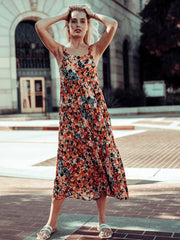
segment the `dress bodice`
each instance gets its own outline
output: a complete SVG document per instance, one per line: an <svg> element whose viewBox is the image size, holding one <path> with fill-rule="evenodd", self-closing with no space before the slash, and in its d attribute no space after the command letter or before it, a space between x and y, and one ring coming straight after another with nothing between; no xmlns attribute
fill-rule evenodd
<svg viewBox="0 0 180 240"><path fill-rule="evenodd" d="M62 63L59 69L60 73L61 79L67 80L78 81L86 81L96 77L97 75L97 70L92 53L92 46L91 44L88 48L88 54L82 55L75 55L68 53L64 45L63 50L63 54Z"/></svg>

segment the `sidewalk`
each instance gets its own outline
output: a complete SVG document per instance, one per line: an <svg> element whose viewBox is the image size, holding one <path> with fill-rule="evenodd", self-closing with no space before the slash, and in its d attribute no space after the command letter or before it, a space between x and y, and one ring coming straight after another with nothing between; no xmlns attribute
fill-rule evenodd
<svg viewBox="0 0 180 240"><path fill-rule="evenodd" d="M137 180L128 182L130 198L129 200L120 201L113 198L108 198L107 203L107 222L111 227L117 231L112 239L119 239L170 240L180 239L180 215L179 211L180 199L179 192L180 188L179 184ZM35 240L36 232L46 223L49 212L53 183L53 181L15 178L1 177L2 186L0 203L2 208L1 213L1 239L4 240ZM72 199L66 199L62 207L58 221L58 230L51 239L66 239L70 240L75 239L87 240L92 239L99 239L95 227L97 224L97 210L95 201L87 201Z"/></svg>
<svg viewBox="0 0 180 240"><path fill-rule="evenodd" d="M127 130L150 129L169 129L180 130L180 113L170 113L162 114L164 113L151 114L129 115L121 115L120 113L116 114L115 110L109 109L110 114L111 118L112 128L114 130ZM40 114L25 114L19 115L21 114L1 115L0 118L0 130L56 130L57 132L59 125L59 117L58 113L51 113L51 119L45 119L44 115Z"/></svg>
<svg viewBox="0 0 180 240"><path fill-rule="evenodd" d="M108 108L108 110L111 116L140 116L147 115L158 116L156 115L162 116L166 115L167 116L171 115L170 116L174 115L175 116L180 114L180 105L169 105L165 106L153 106L133 107L128 107L112 108ZM43 119L57 119L58 113L59 112L50 112L48 113L22 113L8 114L4 114L0 115L0 119L3 119L1 120L6 121L6 119L10 118L14 120L27 120L38 119L36 120Z"/></svg>
<svg viewBox="0 0 180 240"><path fill-rule="evenodd" d="M157 118L155 119L151 119L152 125L148 124L144 128L137 130L113 130L114 137L118 148L122 157L128 179L140 179L158 181L175 182L180 182L180 159L179 155L180 139L180 133L177 119L171 123L172 127L165 124L152 124L154 123L167 123L166 117L164 120ZM16 131L1 131L0 136L0 154L3 161L0 162L0 175L2 176L44 179L52 180L54 178L55 170L56 156L58 144L58 131L33 131L20 130ZM112 125L118 123L122 119L112 119ZM16 160L13 162L14 156L16 156ZM143 119L140 121L147 121L147 119ZM127 122L127 118L122 120Z"/></svg>
<svg viewBox="0 0 180 240"><path fill-rule="evenodd" d="M122 201L112 198L108 198L107 203L107 222L113 228L115 233L112 239L120 240L123 239L130 240L134 239L155 240L180 240L180 160L179 156L180 138L180 117L174 115L157 117L149 115L145 117L139 116L129 117L131 116L112 117L112 127L125 126L130 125L134 126L134 130L113 130L115 141L120 152L125 168L128 184L130 199L126 201ZM20 130L8 131L4 130L0 132L1 164L1 195L0 202L2 210L0 223L1 227L1 240L35 240L36 232L46 223L49 213L55 168L56 158L55 154L57 149L58 131L52 131ZM95 201L85 201L73 199L66 199L61 210L58 220L58 230L51 239L62 240L99 240L96 228L97 222L97 210ZM1 127L6 123L11 126L20 124L35 126L54 126L58 127L58 120L42 120L20 121L4 121L0 121Z"/></svg>

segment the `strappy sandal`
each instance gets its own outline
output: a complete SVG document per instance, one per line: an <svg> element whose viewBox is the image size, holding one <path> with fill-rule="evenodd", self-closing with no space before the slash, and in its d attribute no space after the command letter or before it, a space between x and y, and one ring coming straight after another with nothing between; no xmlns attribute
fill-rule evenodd
<svg viewBox="0 0 180 240"><path fill-rule="evenodd" d="M110 226L104 223L100 225L98 229L99 231L99 237L102 239L107 239L112 237L113 232ZM109 235L105 236L101 236L101 233L103 229L107 229L111 230L111 233Z"/></svg>
<svg viewBox="0 0 180 240"><path fill-rule="evenodd" d="M46 240L50 238L52 234L57 230L55 229L53 229L50 225L46 225L40 230L41 231L37 233L37 237L36 240ZM38 234L42 234L42 237L44 238L40 238L39 239ZM48 233L48 234L45 233L49 232Z"/></svg>

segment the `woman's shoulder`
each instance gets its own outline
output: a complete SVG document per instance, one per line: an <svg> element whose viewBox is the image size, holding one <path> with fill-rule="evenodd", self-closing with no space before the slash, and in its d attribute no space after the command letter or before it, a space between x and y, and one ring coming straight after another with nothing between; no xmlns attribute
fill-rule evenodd
<svg viewBox="0 0 180 240"><path fill-rule="evenodd" d="M95 43L93 43L89 45L89 49L90 48L94 49L95 45Z"/></svg>

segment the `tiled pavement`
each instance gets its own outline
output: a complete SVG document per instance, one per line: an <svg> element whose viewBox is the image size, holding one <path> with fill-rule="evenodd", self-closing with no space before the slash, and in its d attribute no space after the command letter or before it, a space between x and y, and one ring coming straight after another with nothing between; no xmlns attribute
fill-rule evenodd
<svg viewBox="0 0 180 240"><path fill-rule="evenodd" d="M116 229L112 229L113 231L113 237L110 239L117 240L124 240L122 239L130 240L134 239L139 240L139 239L144 240L176 240L180 239L180 233L161 232L153 231L140 231L136 230ZM98 236L98 232L95 227L87 226L82 226L81 228L76 231L70 236L65 240L99 240L102 239L96 236Z"/></svg>
<svg viewBox="0 0 180 240"><path fill-rule="evenodd" d="M135 168L175 168L180 168L180 131L175 130L158 129L160 130L151 130L133 135L121 137L116 139L116 142L122 157L124 163L126 167Z"/></svg>
<svg viewBox="0 0 180 240"><path fill-rule="evenodd" d="M160 129L158 130L149 130L145 132L138 133L134 135L131 135L118 138L115 139L116 144L122 157L123 163L126 168L160 168L180 168L180 153L179 155L180 147L180 131ZM56 162L56 157L39 163L34 166L55 166Z"/></svg>
<svg viewBox="0 0 180 240"><path fill-rule="evenodd" d="M176 240L180 239L180 183L166 182L155 181L143 180L138 180L138 176L133 180L128 180L130 200L124 201L120 201L113 198L108 198L107 203L107 221L115 231L112 239L120 239L169 240ZM49 212L53 183L51 180L42 180L21 178L1 177L1 196L0 200L1 208L1 215L0 220L1 232L0 239L5 240L30 240L35 239L36 233L46 222ZM116 138L116 143L120 151L125 167L129 167L136 168L136 166L147 169L155 166L160 168L179 169L179 160L178 156L179 142L179 133L175 130L165 129L159 130L150 130L132 135ZM95 227L97 223L97 210L95 201L86 201L71 199L66 199L61 210L58 222L58 232L51 238L58 240L79 240L90 240L98 239L98 234ZM50 166L54 165L55 161L51 159ZM40 162L44 166L48 162ZM145 122L136 124L147 124Z"/></svg>
<svg viewBox="0 0 180 240"><path fill-rule="evenodd" d="M168 114L156 114L152 115L148 115L120 116L111 116L112 129L115 130L125 130L142 129L146 128L147 129L169 129L180 130L180 119L179 114L174 115L172 114L168 116ZM58 114L59 113L56 113L54 118L50 119L36 119L36 117L28 118L28 113L24 120L23 116L18 118L13 118L13 116L10 116L3 119L0 115L0 130L58 130L59 125Z"/></svg>
<svg viewBox="0 0 180 240"><path fill-rule="evenodd" d="M113 198L108 198L107 203L107 216L108 223L112 223L113 219L118 219L116 227L118 231L113 239L123 239L116 236L124 231L124 239L149 239L157 240L180 239L180 226L180 213L179 209L180 201L180 185L175 183L147 182L145 181L136 180L128 182L130 196L130 200L120 201ZM44 225L46 223L49 212L53 182L54 181L31 179L15 178L1 177L1 181L2 185L0 202L1 206L1 240L19 240L24 239ZM59 231L57 235L51 239L66 239L68 234L61 235L61 231L68 230L71 226L70 222L73 214L75 217L74 222L76 231L83 226L86 226L85 233L79 232L75 234L80 235L81 238L72 235L68 240L73 239L82 239L86 240L93 239L98 239L97 235L95 230L89 232L90 227L94 226L94 221L92 225L88 225L90 217L97 215L97 210L95 201L87 201L71 199L66 199L62 207L60 214L60 218L65 215L69 217L64 221L58 221ZM167 237L160 238L162 232L166 232ZM26 239L30 240L34 239L35 233ZM81 219L85 216L89 217L80 224ZM153 231L151 237L148 231ZM62 227L61 225L66 223L69 224ZM69 229L71 234L74 229ZM132 232L126 230L134 230ZM61 237L56 238L56 236L61 236ZM154 231L159 233L153 233Z"/></svg>

